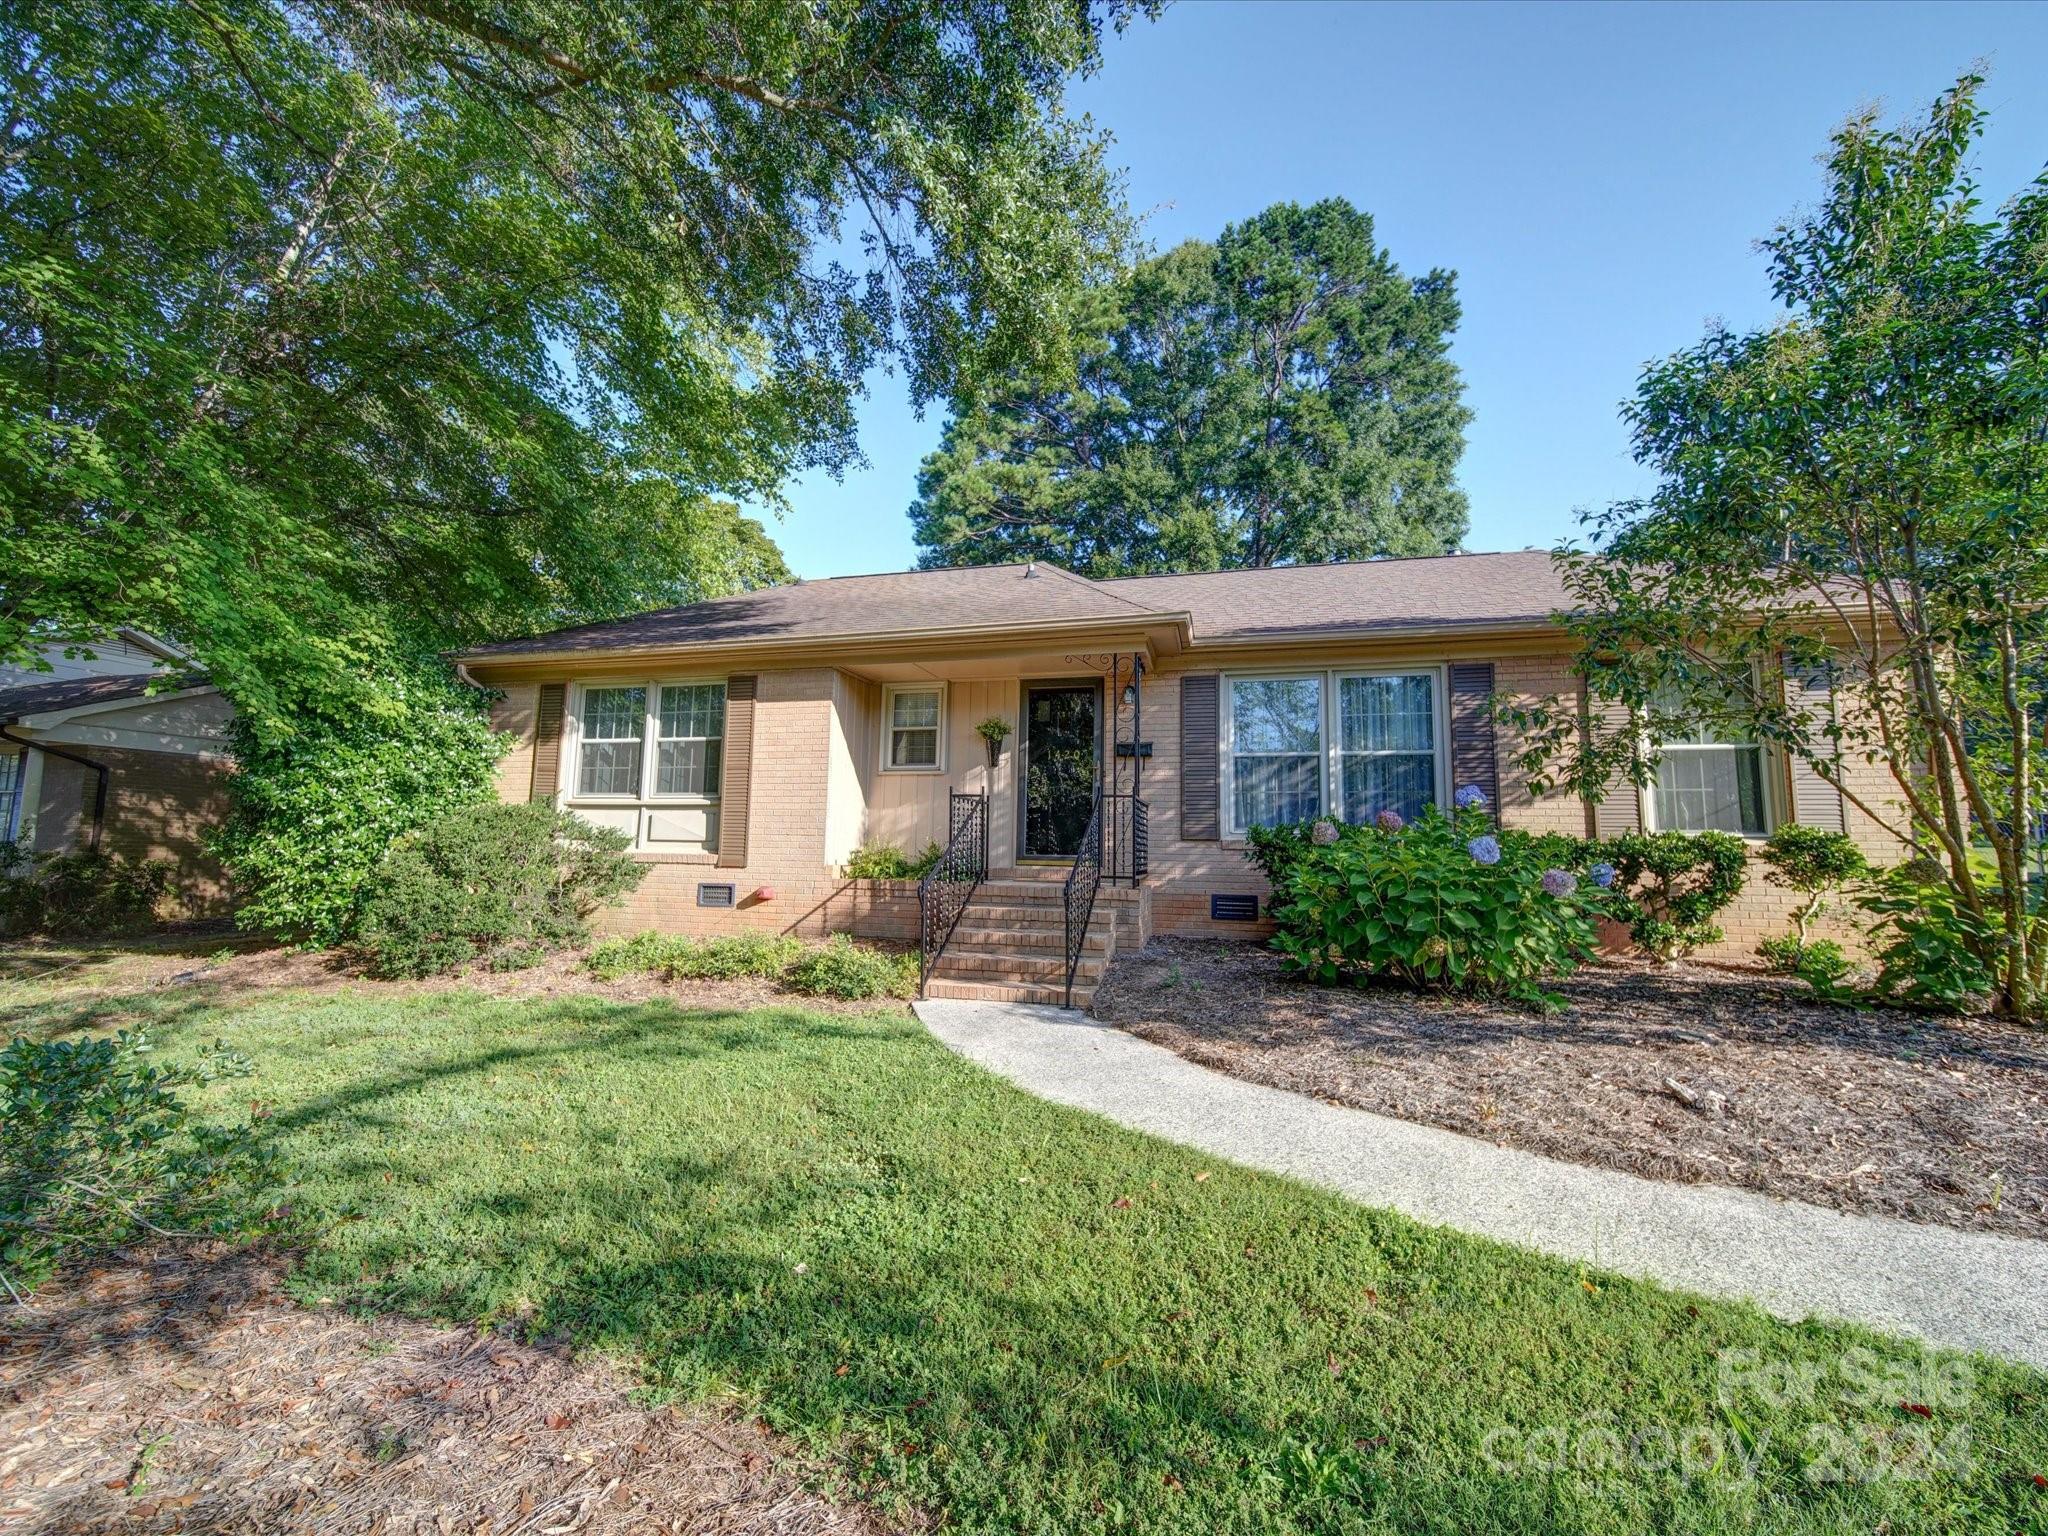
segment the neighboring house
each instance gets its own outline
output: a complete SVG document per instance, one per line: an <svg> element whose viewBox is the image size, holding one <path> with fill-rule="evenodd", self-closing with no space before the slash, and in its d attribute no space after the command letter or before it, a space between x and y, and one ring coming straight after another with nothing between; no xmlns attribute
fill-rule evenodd
<svg viewBox="0 0 2048 1536"><path fill-rule="evenodd" d="M936 966L934 992L1033 998L1065 995L1065 881L1080 856L1076 909L1101 868L1089 932L1076 938L1082 994L1115 944L1157 933L1242 937L1263 933L1264 882L1243 854L1246 826L1326 814L1360 821L1389 806L1411 816L1468 781L1485 788L1506 825L1582 835L1641 827L1720 828L1758 840L1791 818L1847 830L1879 858L1896 855L1887 838L1809 769L1764 746L1730 740L1673 743L1652 791L1623 787L1597 803L1533 793L1487 701L1578 694L1569 638L1550 617L1568 602L1548 553L1530 551L1093 581L1042 563L839 578L796 584L478 648L460 658L478 683L504 691L495 718L519 743L500 768L503 796L547 800L628 833L652 874L609 926L708 932L748 926L917 938L914 888L840 879L836 869L863 842L947 843L971 866L985 836L988 874ZM1790 898L1756 878L1722 920L1731 956L1782 926ZM1015 729L992 769L975 725L994 716Z"/></svg>
<svg viewBox="0 0 2048 1536"><path fill-rule="evenodd" d="M217 689L176 671L186 658L174 646L126 630L83 655L45 652L50 670L0 669L0 838L33 852L100 851L130 859L165 858L177 866L172 898L180 916L209 916L223 909L227 891L220 871L203 842L225 814L230 707Z"/></svg>

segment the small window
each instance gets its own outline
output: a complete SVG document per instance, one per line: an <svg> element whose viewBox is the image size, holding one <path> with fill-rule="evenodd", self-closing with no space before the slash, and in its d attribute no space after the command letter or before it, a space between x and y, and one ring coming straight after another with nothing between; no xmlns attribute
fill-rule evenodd
<svg viewBox="0 0 2048 1536"><path fill-rule="evenodd" d="M1288 678L1235 679L1230 682L1230 793L1234 830L1296 822L1318 815L1321 808L1322 744L1322 679L1320 675Z"/></svg>
<svg viewBox="0 0 2048 1536"><path fill-rule="evenodd" d="M0 756L0 842L13 841L17 837L22 775L23 755L17 753Z"/></svg>
<svg viewBox="0 0 2048 1536"><path fill-rule="evenodd" d="M1732 719L1704 719L1682 735L1659 742L1660 759L1652 792L1651 814L1657 829L1691 831L1717 830L1758 838L1769 834L1768 799L1763 750L1750 733Z"/></svg>
<svg viewBox="0 0 2048 1536"><path fill-rule="evenodd" d="M639 795L647 692L644 686L594 687L584 689L581 706L578 794L595 796L635 796Z"/></svg>
<svg viewBox="0 0 2048 1536"><path fill-rule="evenodd" d="M1437 766L1435 674L1345 676L1338 679L1338 794L1343 820L1360 825L1387 809L1411 821L1437 799Z"/></svg>
<svg viewBox="0 0 2048 1536"><path fill-rule="evenodd" d="M891 689L887 698L886 766L893 770L937 770L941 765L940 749L943 690L922 687Z"/></svg>
<svg viewBox="0 0 2048 1536"><path fill-rule="evenodd" d="M712 797L720 793L726 688L721 684L664 685L660 692L654 793L660 795Z"/></svg>

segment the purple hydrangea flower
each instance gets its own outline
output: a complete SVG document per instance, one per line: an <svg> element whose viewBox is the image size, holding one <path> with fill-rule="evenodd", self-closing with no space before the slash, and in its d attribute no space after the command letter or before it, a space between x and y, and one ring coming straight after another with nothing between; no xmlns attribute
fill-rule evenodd
<svg viewBox="0 0 2048 1536"><path fill-rule="evenodd" d="M1460 809L1473 809L1484 808L1488 803L1487 797L1481 788L1471 783L1458 788L1453 796L1455 806Z"/></svg>
<svg viewBox="0 0 2048 1536"><path fill-rule="evenodd" d="M1312 824L1310 841L1317 846L1331 846L1339 841L1341 834L1336 824L1328 819L1319 819Z"/></svg>
<svg viewBox="0 0 2048 1536"><path fill-rule="evenodd" d="M1388 808L1377 813L1375 821L1380 830L1390 833L1400 832L1405 824L1403 818L1398 811Z"/></svg>
<svg viewBox="0 0 2048 1536"><path fill-rule="evenodd" d="M1576 876L1568 870L1553 867L1545 871L1541 877L1542 888L1553 897L1562 897L1570 895L1576 890L1578 882Z"/></svg>
<svg viewBox="0 0 2048 1536"><path fill-rule="evenodd" d="M1611 887L1616 877L1616 870L1612 864L1602 861L1592 865L1588 872L1590 880L1597 886L1603 888Z"/></svg>
<svg viewBox="0 0 2048 1536"><path fill-rule="evenodd" d="M1473 838L1467 845L1468 854L1477 863L1488 866L1497 864L1501 856L1500 845L1496 837L1489 834Z"/></svg>

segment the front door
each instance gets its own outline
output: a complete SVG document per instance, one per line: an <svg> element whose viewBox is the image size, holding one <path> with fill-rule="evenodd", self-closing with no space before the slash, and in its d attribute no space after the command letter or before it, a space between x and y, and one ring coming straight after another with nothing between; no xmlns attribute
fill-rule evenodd
<svg viewBox="0 0 2048 1536"><path fill-rule="evenodd" d="M1091 817L1097 768L1097 705L1099 686L1092 683L1028 685L1024 689L1023 807L1020 855L1027 858L1071 857L1079 847Z"/></svg>

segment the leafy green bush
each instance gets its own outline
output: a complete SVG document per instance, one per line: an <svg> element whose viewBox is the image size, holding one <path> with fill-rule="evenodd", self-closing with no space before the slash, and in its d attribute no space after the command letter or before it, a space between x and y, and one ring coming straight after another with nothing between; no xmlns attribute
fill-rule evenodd
<svg viewBox="0 0 2048 1536"><path fill-rule="evenodd" d="M1541 857L1538 841L1524 834L1491 832L1480 801L1448 817L1432 807L1414 822L1347 828L1325 820L1252 837L1252 854L1275 888L1270 912L1278 928L1273 942L1291 970L1325 984L1382 977L1413 985L1545 1000L1539 981L1571 972L1595 951L1595 918L1614 904L1607 889Z"/></svg>
<svg viewBox="0 0 2048 1536"><path fill-rule="evenodd" d="M359 934L377 972L390 977L445 973L477 959L497 969L533 963L549 950L584 942L590 913L635 889L647 871L628 855L629 838L617 829L601 828L541 803L502 804L493 802L449 811L395 842L375 871L374 893L364 908Z"/></svg>
<svg viewBox="0 0 2048 1536"><path fill-rule="evenodd" d="M1779 887L1796 892L1804 898L1794 915L1796 944L1805 944L1812 924L1824 910L1830 896L1868 873L1868 864L1860 849L1846 834L1808 825L1786 824L1764 843L1761 855L1768 866L1767 879Z"/></svg>
<svg viewBox="0 0 2048 1536"><path fill-rule="evenodd" d="M934 840L913 860L894 844L879 843L864 845L856 850L843 865L843 874L850 879L921 879L943 857L943 848Z"/></svg>
<svg viewBox="0 0 2048 1536"><path fill-rule="evenodd" d="M1939 870L1923 867L1933 861L1911 860L1885 872L1857 904L1877 919L1872 929L1879 971L1873 990L1880 998L1943 1012L1956 1012L1997 991L1997 982L1983 957L1998 952L2000 934L1994 923L1981 922L1957 902L1954 889Z"/></svg>
<svg viewBox="0 0 2048 1536"><path fill-rule="evenodd" d="M176 866L167 860L130 861L113 855L78 852L58 852L30 855L13 843L0 843L0 935L90 936L125 932L149 926L176 876Z"/></svg>
<svg viewBox="0 0 2048 1536"><path fill-rule="evenodd" d="M143 1032L41 1042L18 1037L0 1053L0 1285L19 1296L43 1281L68 1250L122 1244L148 1235L240 1232L255 1223L260 1193L272 1179L272 1159L248 1126L215 1126L194 1120L180 1092L217 1079L248 1075L250 1063L221 1043L195 1067L159 1067L145 1060L151 1050Z"/></svg>
<svg viewBox="0 0 2048 1536"><path fill-rule="evenodd" d="M1760 941L1755 952L1771 972L1784 975L1796 974L1804 946L1796 935L1772 935Z"/></svg>
<svg viewBox="0 0 2048 1536"><path fill-rule="evenodd" d="M786 969L782 981L792 991L807 995L822 995L854 1000L885 996L908 996L916 990L918 963L916 955L888 952L855 944L846 935L836 935L827 943L805 949Z"/></svg>
<svg viewBox="0 0 2048 1536"><path fill-rule="evenodd" d="M745 933L710 938L677 951L662 968L671 979L733 979L741 977L779 978L804 949L801 940L782 934Z"/></svg>
<svg viewBox="0 0 2048 1536"><path fill-rule="evenodd" d="M613 981L628 975L665 971L676 958L693 947L693 941L685 937L644 930L634 935L609 939L594 947L586 959L586 967L598 980Z"/></svg>
<svg viewBox="0 0 2048 1536"><path fill-rule="evenodd" d="M235 723L231 814L212 845L235 879L241 926L320 944L340 943L356 934L379 862L397 838L450 809L494 799L494 769L510 740L489 729L484 695L440 679L391 680L385 689L391 707L381 714L357 712L338 719L305 713L288 737L264 736L240 716Z"/></svg>
<svg viewBox="0 0 2048 1536"><path fill-rule="evenodd" d="M1673 832L1623 834L1602 844L1601 852L1617 871L1616 888L1628 892L1634 907L1628 923L1634 943L1657 959L1671 960L1718 941L1723 932L1712 920L1740 893L1746 874L1747 850L1742 838L1718 831Z"/></svg>

